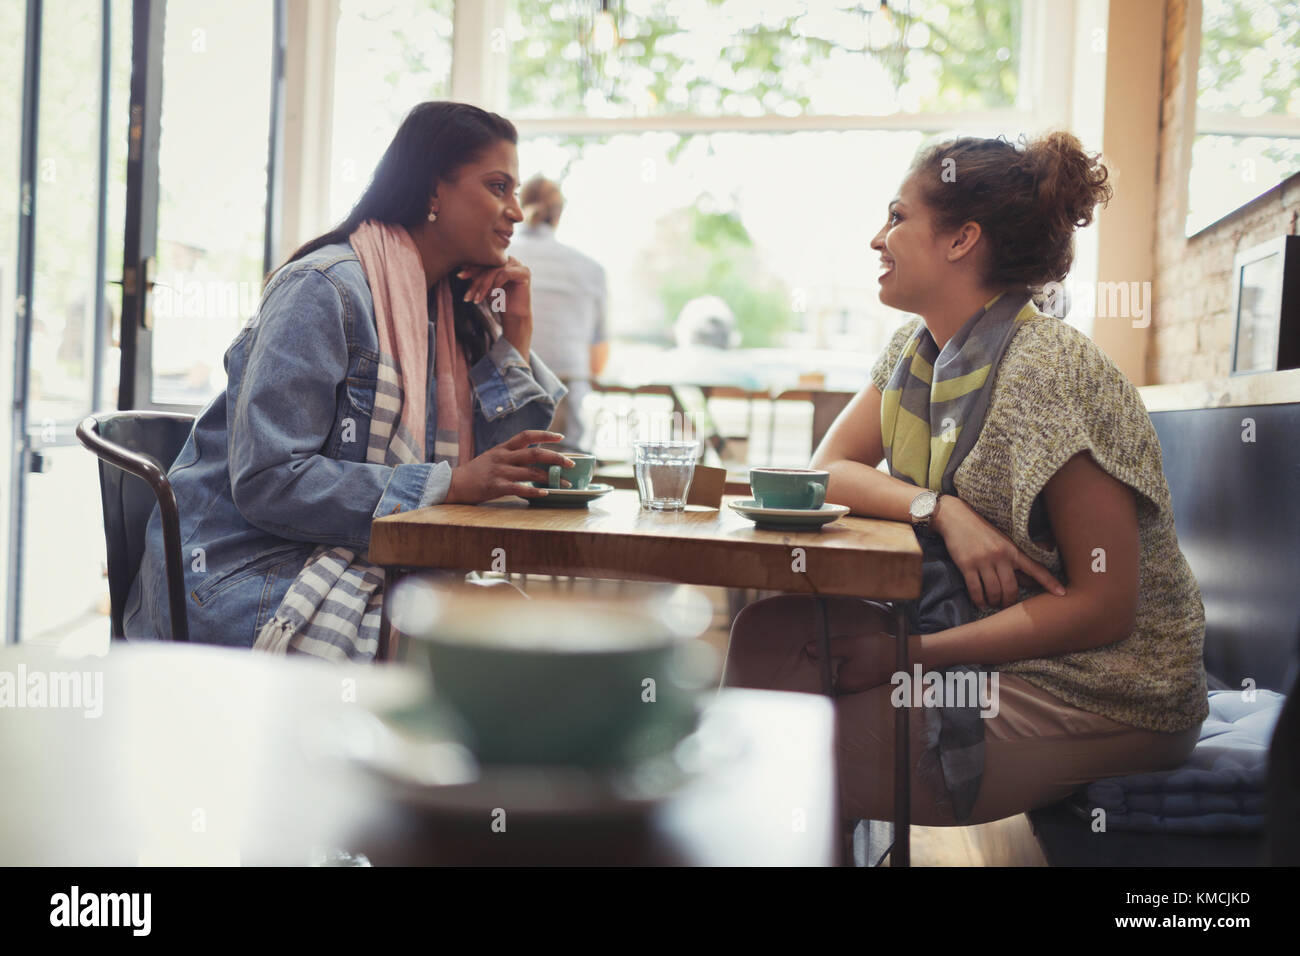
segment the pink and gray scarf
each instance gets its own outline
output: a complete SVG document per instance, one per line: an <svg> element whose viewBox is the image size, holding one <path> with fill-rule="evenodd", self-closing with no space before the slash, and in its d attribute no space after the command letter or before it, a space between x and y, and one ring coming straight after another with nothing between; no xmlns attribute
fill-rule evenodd
<svg viewBox="0 0 1300 956"><path fill-rule="evenodd" d="M365 461L390 466L426 461L429 327L426 279L419 253L409 233L403 227L367 221L349 235L372 293L380 356L377 385ZM283 654L301 653L333 660L369 661L378 650L384 571L347 547L321 547L310 556L276 611L260 632L253 649ZM436 306L434 360L437 394L437 418L432 461L456 465L473 457L473 400L467 360L456 339L450 280L444 276L435 287Z"/></svg>

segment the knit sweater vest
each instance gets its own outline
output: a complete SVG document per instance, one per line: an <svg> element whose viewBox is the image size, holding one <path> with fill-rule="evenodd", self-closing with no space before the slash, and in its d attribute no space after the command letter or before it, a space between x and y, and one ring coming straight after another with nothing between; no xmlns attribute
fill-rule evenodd
<svg viewBox="0 0 1300 956"><path fill-rule="evenodd" d="M991 403L979 438L953 477L958 496L1022 550L1069 587L1058 548L1049 537L1036 541L1029 537L1031 511L1048 481L1073 455L1086 450L1103 470L1133 490L1137 505L1140 545L1140 582L1135 627L1119 642L1087 650L1000 664L997 669L1018 676L1073 706L1142 729L1173 733L1201 724L1208 714L1207 687L1203 663L1204 611L1199 588L1179 547L1158 438L1138 391L1090 338L1063 321L1040 313L1022 322L997 369ZM920 323L919 317L900 326L872 369L872 381L882 393L907 341ZM1037 582L1020 590L1021 600L1043 592ZM999 608L985 608L979 617L997 613ZM1040 501L1035 518L1046 516Z"/></svg>

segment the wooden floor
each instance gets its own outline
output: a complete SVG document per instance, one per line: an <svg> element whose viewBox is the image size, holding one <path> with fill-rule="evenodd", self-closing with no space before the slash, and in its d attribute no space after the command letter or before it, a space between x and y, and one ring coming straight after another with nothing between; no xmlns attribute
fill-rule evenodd
<svg viewBox="0 0 1300 956"><path fill-rule="evenodd" d="M912 865L916 867L929 866L1047 866L1047 862L1032 833L1027 816L1021 815L971 827L911 827Z"/></svg>

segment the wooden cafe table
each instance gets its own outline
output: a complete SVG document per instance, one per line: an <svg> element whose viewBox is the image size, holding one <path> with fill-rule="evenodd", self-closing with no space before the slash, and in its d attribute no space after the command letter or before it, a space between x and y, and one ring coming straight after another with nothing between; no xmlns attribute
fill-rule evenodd
<svg viewBox="0 0 1300 956"><path fill-rule="evenodd" d="M523 499L511 496L478 505L443 505L376 518L372 526L370 560L396 574L417 569L488 569L503 550L508 572L652 581L894 601L918 597L921 584L921 551L909 524L847 516L814 532L760 530L727 505L736 496L725 496L719 509L693 506L676 513L641 511L636 491L614 490L581 509L529 507ZM895 709L895 844L891 865L909 865L910 794L908 708ZM903 612L897 604L892 615L898 650L897 669L909 671ZM826 609L821 605L823 687L832 694Z"/></svg>

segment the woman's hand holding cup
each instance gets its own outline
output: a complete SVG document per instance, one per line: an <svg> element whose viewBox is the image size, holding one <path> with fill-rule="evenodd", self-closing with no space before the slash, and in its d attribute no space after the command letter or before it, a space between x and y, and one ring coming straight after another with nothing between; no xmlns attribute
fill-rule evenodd
<svg viewBox="0 0 1300 956"><path fill-rule="evenodd" d="M452 470L451 480L445 503L477 503L508 495L517 495L525 498L544 497L548 491L544 488L536 488L530 482L547 483L550 465L572 468L575 462L559 452L536 445L563 440L563 434L542 430L526 430Z"/></svg>

